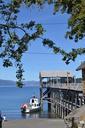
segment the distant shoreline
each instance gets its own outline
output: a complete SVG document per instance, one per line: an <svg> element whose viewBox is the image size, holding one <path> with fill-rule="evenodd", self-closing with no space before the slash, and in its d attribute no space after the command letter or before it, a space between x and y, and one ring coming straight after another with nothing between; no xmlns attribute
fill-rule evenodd
<svg viewBox="0 0 85 128"><path fill-rule="evenodd" d="M0 86L12 86L10 87L15 86L16 88L17 84L16 86L16 81L8 80L4 80L0 79ZM35 80L31 81L23 81L24 85L24 87L27 86L25 87L31 86L35 87L33 86L39 86L40 85L39 81L33 81Z"/></svg>
<svg viewBox="0 0 85 128"><path fill-rule="evenodd" d="M9 86L11 85L0 85L0 87L13 87L20 88L18 87L16 86L18 85L13 86L15 85L11 86L13 85ZM24 86L21 88L28 87L39 87L39 85L33 85L35 86L31 85L27 85L29 86Z"/></svg>

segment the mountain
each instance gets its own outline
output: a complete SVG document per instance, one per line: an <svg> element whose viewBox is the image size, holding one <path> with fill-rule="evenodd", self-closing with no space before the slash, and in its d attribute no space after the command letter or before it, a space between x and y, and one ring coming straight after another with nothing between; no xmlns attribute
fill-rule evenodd
<svg viewBox="0 0 85 128"><path fill-rule="evenodd" d="M39 86L40 85L39 81L24 81L24 85L27 86Z"/></svg>
<svg viewBox="0 0 85 128"><path fill-rule="evenodd" d="M0 79L0 86L16 86L16 82L11 80L4 80ZM24 86L39 86L39 81L24 81Z"/></svg>
<svg viewBox="0 0 85 128"><path fill-rule="evenodd" d="M16 86L16 82L11 80L4 80L0 79L0 86Z"/></svg>

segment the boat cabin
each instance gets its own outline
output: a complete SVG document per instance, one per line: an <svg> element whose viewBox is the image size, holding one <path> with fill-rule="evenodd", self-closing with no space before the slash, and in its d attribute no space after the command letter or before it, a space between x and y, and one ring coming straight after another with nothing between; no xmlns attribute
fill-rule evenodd
<svg viewBox="0 0 85 128"><path fill-rule="evenodd" d="M29 105L35 106L35 107L40 105L39 102L38 98L34 97L31 98L29 103L31 104Z"/></svg>

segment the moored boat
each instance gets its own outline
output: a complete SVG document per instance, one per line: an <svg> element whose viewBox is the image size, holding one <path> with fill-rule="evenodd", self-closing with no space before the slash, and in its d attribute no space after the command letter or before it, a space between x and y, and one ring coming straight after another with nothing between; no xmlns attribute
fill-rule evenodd
<svg viewBox="0 0 85 128"><path fill-rule="evenodd" d="M29 113L41 111L39 110L41 109L40 104L38 98L36 98L35 96L31 98L29 103L24 103L26 104L21 105L21 112L24 113Z"/></svg>

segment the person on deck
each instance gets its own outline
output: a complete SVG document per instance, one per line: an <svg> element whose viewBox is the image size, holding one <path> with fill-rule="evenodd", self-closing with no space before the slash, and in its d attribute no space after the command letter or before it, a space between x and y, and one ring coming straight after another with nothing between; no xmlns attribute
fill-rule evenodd
<svg viewBox="0 0 85 128"><path fill-rule="evenodd" d="M1 112L0 113L0 128L2 128L2 122L3 120Z"/></svg>

